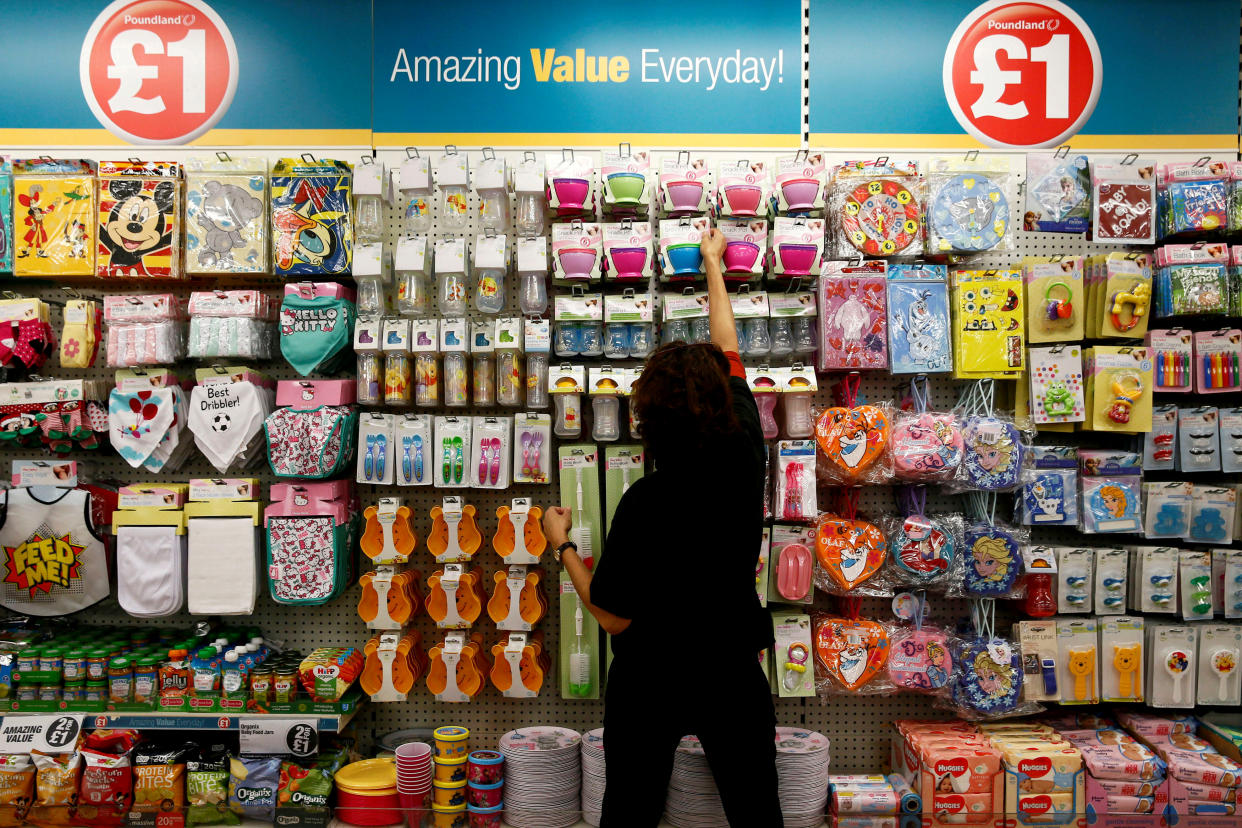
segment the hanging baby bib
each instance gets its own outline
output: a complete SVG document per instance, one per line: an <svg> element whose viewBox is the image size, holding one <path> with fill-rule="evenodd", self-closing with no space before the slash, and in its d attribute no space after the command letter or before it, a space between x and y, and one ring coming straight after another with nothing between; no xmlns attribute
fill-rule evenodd
<svg viewBox="0 0 1242 828"><path fill-rule="evenodd" d="M3 580L0 584L0 603L12 611L41 616L65 615L90 606L109 596L109 577L104 543L95 533L89 517L90 494L82 489L67 489L50 499L42 499L23 487L6 492L6 507L0 533L0 548L3 552Z"/></svg>
<svg viewBox="0 0 1242 828"><path fill-rule="evenodd" d="M306 298L295 293L284 296L279 315L280 342L282 354L300 375L307 376L316 371L331 371L338 356L348 350L351 344L354 315L354 304L344 299L329 297Z"/></svg>

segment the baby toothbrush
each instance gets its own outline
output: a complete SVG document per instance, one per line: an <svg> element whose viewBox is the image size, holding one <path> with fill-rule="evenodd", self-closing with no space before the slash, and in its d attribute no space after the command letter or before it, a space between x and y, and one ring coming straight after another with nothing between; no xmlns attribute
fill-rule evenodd
<svg viewBox="0 0 1242 828"><path fill-rule="evenodd" d="M575 634L576 638L573 652L570 656L570 671L569 688L572 695L580 698L589 696L592 690L591 673L591 655L586 647L583 634L584 617L582 608L581 599L576 597L576 607L574 615Z"/></svg>

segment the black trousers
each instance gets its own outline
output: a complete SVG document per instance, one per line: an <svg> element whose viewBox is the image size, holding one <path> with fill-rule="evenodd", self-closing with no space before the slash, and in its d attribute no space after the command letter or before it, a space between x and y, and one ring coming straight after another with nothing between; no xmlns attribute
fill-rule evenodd
<svg viewBox="0 0 1242 828"><path fill-rule="evenodd" d="M731 828L783 828L775 763L775 712L769 684L754 657L729 670L714 670L713 677L696 676L693 690L680 697L651 689L651 675L672 676L676 673L656 672L616 659L609 673L604 722L606 781L601 828L656 828L662 816L676 748L682 736L691 734L699 737Z"/></svg>

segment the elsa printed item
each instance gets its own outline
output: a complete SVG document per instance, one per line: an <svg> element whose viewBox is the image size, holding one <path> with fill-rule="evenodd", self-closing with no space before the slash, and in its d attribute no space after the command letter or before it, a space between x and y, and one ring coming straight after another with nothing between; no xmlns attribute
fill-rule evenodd
<svg viewBox="0 0 1242 828"><path fill-rule="evenodd" d="M1084 233L1088 229L1091 209L1091 183L1088 159L1086 155L1029 154L1027 158L1026 189L1026 200L1023 218L1023 229L1028 232Z"/></svg>
<svg viewBox="0 0 1242 828"><path fill-rule="evenodd" d="M887 310L891 372L895 374L920 373L941 373L951 370L951 351L947 271L944 265L918 264L889 264L887 270Z"/></svg>
<svg viewBox="0 0 1242 828"><path fill-rule="evenodd" d="M1014 711L1020 699L1023 679L1020 658L1014 647L1007 640L996 638L978 638L962 644L955 654L959 672L952 691L953 701L965 711L986 717L1002 715Z"/></svg>
<svg viewBox="0 0 1242 828"><path fill-rule="evenodd" d="M1083 509L1081 517L1081 532L1088 533L1138 532L1143 525L1141 503L1141 455L1137 453L1081 450L1079 456L1081 471L1081 489Z"/></svg>
<svg viewBox="0 0 1242 828"><path fill-rule="evenodd" d="M1009 491L1017 486L1026 451L1020 430L1013 424L992 416L977 415L967 419L962 431L964 446L963 473L962 478L968 487L986 491Z"/></svg>
<svg viewBox="0 0 1242 828"><path fill-rule="evenodd" d="M1019 541L1012 530L994 524L979 522L969 525L966 529L964 542L966 559L963 587L965 594L970 597L989 598L1004 597L1012 592L1022 573L1022 566Z"/></svg>

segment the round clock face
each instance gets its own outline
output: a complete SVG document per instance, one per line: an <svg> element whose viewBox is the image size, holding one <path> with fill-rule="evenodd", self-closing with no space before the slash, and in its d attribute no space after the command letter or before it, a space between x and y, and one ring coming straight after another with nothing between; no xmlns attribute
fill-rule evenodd
<svg viewBox="0 0 1242 828"><path fill-rule="evenodd" d="M865 254L875 256L888 256L897 254L913 242L919 231L919 205L912 192L901 183L888 179L876 179L859 185L847 198L841 209L841 224L847 238L859 250Z"/></svg>

